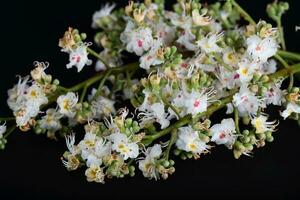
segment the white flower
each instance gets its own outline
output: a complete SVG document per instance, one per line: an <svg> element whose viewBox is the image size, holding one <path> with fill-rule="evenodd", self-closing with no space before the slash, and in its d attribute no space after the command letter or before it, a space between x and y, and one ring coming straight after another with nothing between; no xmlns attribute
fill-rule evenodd
<svg viewBox="0 0 300 200"><path fill-rule="evenodd" d="M165 12L165 16L168 20L169 18L171 22L174 26L179 27L186 30L191 29L192 25L192 19L191 17L186 15L185 11L181 14L183 15L179 15L176 13L171 11L167 11Z"/></svg>
<svg viewBox="0 0 300 200"><path fill-rule="evenodd" d="M192 33L190 29L184 29L181 33L180 37L176 40L177 43L181 45L188 50L193 51L197 50L197 46L194 43L196 38L194 34Z"/></svg>
<svg viewBox="0 0 300 200"><path fill-rule="evenodd" d="M238 56L237 53L233 52L235 51L230 48L225 48L227 49L224 49L223 53L223 57L222 57L225 64L232 66L236 65L238 60Z"/></svg>
<svg viewBox="0 0 300 200"><path fill-rule="evenodd" d="M161 103L155 103L151 105L146 110L146 111L140 113L139 116L142 116L141 121L140 119L142 127L145 123L152 122L154 121L160 124L161 125L161 129L163 129L169 126L170 122L168 118L168 113L165 112L164 105ZM139 109L140 111L142 110L140 109Z"/></svg>
<svg viewBox="0 0 300 200"><path fill-rule="evenodd" d="M96 142L98 139L98 138L95 133L87 132L86 133L83 140L80 141L78 145L82 151L87 150L88 152L92 149L95 147ZM82 152L84 155L81 156L85 159L87 158L87 154L84 153L88 153L86 152Z"/></svg>
<svg viewBox="0 0 300 200"><path fill-rule="evenodd" d="M107 141L102 138L98 138L95 143L94 149L90 151L83 152L84 156L86 160L86 165L89 167L93 165L98 165L99 167L102 163L102 160L103 158L111 153L111 143L109 142L105 142Z"/></svg>
<svg viewBox="0 0 300 200"><path fill-rule="evenodd" d="M240 115L243 116L247 115L247 114L251 116L252 115L256 115L257 111L259 107L265 107L264 101L255 96L255 94L248 89L247 86L243 85L242 85L238 93L236 93L233 97L233 104L238 110Z"/></svg>
<svg viewBox="0 0 300 200"><path fill-rule="evenodd" d="M75 144L75 134L73 133L69 134L71 135L67 135L65 136L66 144L66 145L68 149L71 154L75 155L77 154L77 150Z"/></svg>
<svg viewBox="0 0 300 200"><path fill-rule="evenodd" d="M239 76L239 80L243 83L247 83L252 80L253 76L254 73L257 68L257 65L246 60L244 60L238 63L238 65L239 69L235 72L237 72Z"/></svg>
<svg viewBox="0 0 300 200"><path fill-rule="evenodd" d="M44 104L47 104L48 102L48 100L45 94L40 87L35 84L34 84L28 88L27 91L26 98L27 102L27 106L34 106L39 107Z"/></svg>
<svg viewBox="0 0 300 200"><path fill-rule="evenodd" d="M96 99L91 102L91 105L92 115L94 119L101 119L101 118L110 116L111 114L115 114L116 112L114 105L115 102L109 99L102 96L98 96Z"/></svg>
<svg viewBox="0 0 300 200"><path fill-rule="evenodd" d="M219 145L221 144L225 144L228 148L232 148L233 143L234 144L236 137L234 134L236 132L235 127L235 125L233 119L229 118L230 119L223 119L220 124L216 124L211 127L210 130L212 134L212 136L211 141L212 141Z"/></svg>
<svg viewBox="0 0 300 200"><path fill-rule="evenodd" d="M293 103L288 103L286 108L281 114L281 116L285 119L293 113L300 113L300 106L298 104L291 102Z"/></svg>
<svg viewBox="0 0 300 200"><path fill-rule="evenodd" d="M138 145L134 142L129 142L129 141L126 135L121 133L114 133L109 136L108 135L108 139L112 141L113 145L112 146L112 150L114 150L122 155L124 160L126 160L129 158L135 158L137 157L139 153L139 149Z"/></svg>
<svg viewBox="0 0 300 200"><path fill-rule="evenodd" d="M142 172L144 176L145 177L150 179L154 178L156 181L159 177L159 173L156 166L157 162L156 164L157 159L161 156L162 152L161 145L157 144L156 144L152 147L148 147L145 153L145 158L138 161L139 167L139 168Z"/></svg>
<svg viewBox="0 0 300 200"><path fill-rule="evenodd" d="M92 63L92 62L88 57L87 47L84 45L78 45L76 49L72 49L69 56L69 63L66 65L67 69L72 68L73 66L77 67L77 71L80 72L86 64L87 65L91 65Z"/></svg>
<svg viewBox="0 0 300 200"><path fill-rule="evenodd" d="M62 126L61 125L60 120L62 116L63 115L56 111L56 109L51 108L46 111L46 115L42 117L40 121L39 122L41 128L49 130L53 132L55 132L60 129L61 129Z"/></svg>
<svg viewBox="0 0 300 200"><path fill-rule="evenodd" d="M197 44L201 49L203 51L206 53L217 52L221 52L222 50L216 43L220 40L223 35L223 32L222 32L218 34L208 34L207 36L196 42Z"/></svg>
<svg viewBox="0 0 300 200"><path fill-rule="evenodd" d="M6 131L6 124L5 123L1 125L0 126L0 139L3 138L3 135Z"/></svg>
<svg viewBox="0 0 300 200"><path fill-rule="evenodd" d="M116 6L115 4L111 4L107 3L103 6L102 6L100 10L95 12L93 15L92 22L92 28L97 28L98 24L98 21L105 17L110 16L112 11L115 7Z"/></svg>
<svg viewBox="0 0 300 200"><path fill-rule="evenodd" d="M159 39L165 46L169 46L173 41L175 37L175 32L176 34L175 28L168 25L162 22L157 23L159 24L155 24L155 26L153 30L156 30L156 34Z"/></svg>
<svg viewBox="0 0 300 200"><path fill-rule="evenodd" d="M278 47L276 40L270 37L269 37L262 39L256 35L253 35L248 38L247 39L246 44L247 42L247 52L252 59L256 62L258 62L263 63L267 61L267 59L275 55L277 51Z"/></svg>
<svg viewBox="0 0 300 200"><path fill-rule="evenodd" d="M185 126L187 127L182 127L178 129L178 138L176 142L176 144L177 148L183 150L187 152L191 152L195 155L199 155L208 151L209 147L204 141L200 140L199 136L197 131L195 131L190 127Z"/></svg>
<svg viewBox="0 0 300 200"><path fill-rule="evenodd" d="M269 131L273 132L278 124L275 124L276 122L277 121L267 122L267 116L263 115L258 116L260 117L256 117L251 120L251 124L255 127L256 131L256 133L261 134L266 132Z"/></svg>
<svg viewBox="0 0 300 200"><path fill-rule="evenodd" d="M271 74L276 72L277 68L277 64L275 60L273 59L268 60L265 64L264 62L260 67L259 71L264 74Z"/></svg>
<svg viewBox="0 0 300 200"><path fill-rule="evenodd" d="M126 47L126 50L132 53L133 51L136 55L141 56L144 52L149 50L153 44L152 30L148 27L142 28L142 27L135 29L134 30L134 26L133 22L129 21L128 22L125 31L121 34L120 38L123 43Z"/></svg>
<svg viewBox="0 0 300 200"><path fill-rule="evenodd" d="M59 110L60 113L70 118L73 118L76 114L75 105L76 105L78 101L78 97L75 93L71 92L69 92L65 95L62 95L57 98L57 103L60 109Z"/></svg>
<svg viewBox="0 0 300 200"><path fill-rule="evenodd" d="M212 18L207 16L205 16L207 12L204 13L200 15L199 11L198 9L194 9L192 12L192 18L195 25L202 26L206 26L210 24L212 20Z"/></svg>
<svg viewBox="0 0 300 200"><path fill-rule="evenodd" d="M207 110L208 104L211 99L215 93L216 92L212 89L208 91L204 90L202 92L194 91L194 90L190 93L184 92L184 91L179 93L175 99L174 97L172 104L177 107L183 109L183 111L182 115L189 114L195 115L199 113L205 112Z"/></svg>
<svg viewBox="0 0 300 200"><path fill-rule="evenodd" d="M268 106L270 104L277 105L281 105L284 100L285 100L284 97L284 90L283 92L280 88L281 83L277 84L272 84L270 88L265 94L264 96L265 102Z"/></svg>
<svg viewBox="0 0 300 200"><path fill-rule="evenodd" d="M235 71L231 71L227 70L224 66L220 66L217 70L217 71L216 75L220 82L220 83L217 88L225 88L232 89L236 87L237 86L239 86L240 82L239 77L241 76Z"/></svg>
<svg viewBox="0 0 300 200"><path fill-rule="evenodd" d="M104 175L103 169L96 165L91 165L85 172L86 178L87 176L87 181L90 182L104 183L105 173Z"/></svg>
<svg viewBox="0 0 300 200"><path fill-rule="evenodd" d="M27 77L23 78L19 77L18 83L12 88L8 90L8 98L7 103L11 110L15 111L19 109L20 108L20 104L22 104L24 100L25 100L24 95L25 94L28 87L28 81L29 77Z"/></svg>
<svg viewBox="0 0 300 200"><path fill-rule="evenodd" d="M161 57L159 57L159 52L158 52L161 46L162 45L160 40L154 40L153 45L150 50L150 51L145 54L141 57L140 58L140 67L146 69L146 70L150 69L150 66L154 66L163 63L163 61Z"/></svg>

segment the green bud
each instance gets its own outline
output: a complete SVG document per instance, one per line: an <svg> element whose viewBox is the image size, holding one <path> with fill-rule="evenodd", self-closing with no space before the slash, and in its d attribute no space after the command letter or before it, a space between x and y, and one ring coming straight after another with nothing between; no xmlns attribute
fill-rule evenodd
<svg viewBox="0 0 300 200"><path fill-rule="evenodd" d="M269 142L273 142L274 141L274 137L272 135L268 135L267 137L266 135L266 141Z"/></svg>
<svg viewBox="0 0 300 200"><path fill-rule="evenodd" d="M175 149L173 153L175 153L173 154L177 156L180 155L181 151L182 150L176 149Z"/></svg>
<svg viewBox="0 0 300 200"><path fill-rule="evenodd" d="M248 136L250 132L248 132L250 131L246 129L245 130L244 129L242 133L244 134L242 135Z"/></svg>
<svg viewBox="0 0 300 200"><path fill-rule="evenodd" d="M251 134L250 136L249 134L250 139L250 143L253 144L255 144L256 140L256 139L255 135Z"/></svg>
<svg viewBox="0 0 300 200"><path fill-rule="evenodd" d="M242 154L242 152L237 150L233 150L235 160L236 159L238 159Z"/></svg>
<svg viewBox="0 0 300 200"><path fill-rule="evenodd" d="M187 156L183 154L181 154L180 157L182 160L186 160L187 158Z"/></svg>
<svg viewBox="0 0 300 200"><path fill-rule="evenodd" d="M245 145L245 143L249 143L250 141L250 137L247 137L245 136L241 138L241 140Z"/></svg>
<svg viewBox="0 0 300 200"><path fill-rule="evenodd" d="M261 81L265 83L269 81L270 80L268 76L267 75L263 75L260 79Z"/></svg>
<svg viewBox="0 0 300 200"><path fill-rule="evenodd" d="M176 163L175 162L174 160L169 160L170 166L172 166Z"/></svg>
<svg viewBox="0 0 300 200"><path fill-rule="evenodd" d="M125 121L125 127L127 128L131 127L131 126L133 122L132 118L127 118Z"/></svg>
<svg viewBox="0 0 300 200"><path fill-rule="evenodd" d="M292 90L293 93L299 93L299 87L293 87Z"/></svg>
<svg viewBox="0 0 300 200"><path fill-rule="evenodd" d="M165 168L169 167L170 164L168 160L164 160L162 164Z"/></svg>
<svg viewBox="0 0 300 200"><path fill-rule="evenodd" d="M58 79L54 79L53 82L54 85L59 85L60 83Z"/></svg>
<svg viewBox="0 0 300 200"><path fill-rule="evenodd" d="M235 149L240 151L244 151L245 148L241 142L237 141L236 141L234 145Z"/></svg>
<svg viewBox="0 0 300 200"><path fill-rule="evenodd" d="M206 143L210 141L210 138L206 135L202 133L200 133L198 134L200 139Z"/></svg>
<svg viewBox="0 0 300 200"><path fill-rule="evenodd" d="M82 40L85 40L87 37L86 33L81 33L80 35Z"/></svg>
<svg viewBox="0 0 300 200"><path fill-rule="evenodd" d="M187 152L187 156L190 160L193 156L193 154L189 152L188 154Z"/></svg>
<svg viewBox="0 0 300 200"><path fill-rule="evenodd" d="M244 144L245 148L250 151L252 151L254 147L253 146L253 145L249 143L245 143L247 144Z"/></svg>

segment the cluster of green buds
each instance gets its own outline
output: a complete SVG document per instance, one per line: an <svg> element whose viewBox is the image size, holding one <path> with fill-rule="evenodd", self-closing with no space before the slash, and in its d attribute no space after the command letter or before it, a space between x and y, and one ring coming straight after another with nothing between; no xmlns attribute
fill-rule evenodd
<svg viewBox="0 0 300 200"><path fill-rule="evenodd" d="M236 9L234 9L231 1L225 1L227 2L222 5L220 2L217 2L213 4L210 5L209 8L208 14L212 16L213 16L214 19L218 19L226 29L234 28L235 27L238 20L240 20L240 16L239 12L236 11Z"/></svg>
<svg viewBox="0 0 300 200"><path fill-rule="evenodd" d="M6 146L7 140L6 139L2 137L1 139L0 137L0 148L1 150L5 149L5 144Z"/></svg>
<svg viewBox="0 0 300 200"><path fill-rule="evenodd" d="M274 133L270 131L268 131L261 133L257 133L254 131L250 131L246 129L244 130L243 130L241 134L236 141L233 146L233 153L235 158L238 159L242 154L250 156L254 148L255 145L257 148L265 146L265 143L268 142L273 142L274 138L272 135Z"/></svg>
<svg viewBox="0 0 300 200"><path fill-rule="evenodd" d="M289 5L288 2L282 2L274 1L273 3L269 4L268 3L267 10L266 9L268 16L272 19L277 22L277 21L281 20L282 15L289 9Z"/></svg>

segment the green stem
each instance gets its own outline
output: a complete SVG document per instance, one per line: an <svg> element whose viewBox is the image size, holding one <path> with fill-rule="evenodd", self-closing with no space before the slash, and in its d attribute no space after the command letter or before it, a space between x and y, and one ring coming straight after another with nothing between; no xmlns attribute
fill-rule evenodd
<svg viewBox="0 0 300 200"><path fill-rule="evenodd" d="M68 90L73 92L77 91L81 89L86 85L90 86L95 83L101 80L103 77L104 76L103 73L99 73L94 76L80 83L75 85L68 89ZM136 62L132 63L131 63L124 66L112 68L110 68L111 72L109 73L113 74L116 74L123 73L123 72L136 70L138 66L138 63Z"/></svg>
<svg viewBox="0 0 300 200"><path fill-rule="evenodd" d="M98 53L91 49L92 48L87 47L87 52L95 57L103 63L108 70L109 66L103 59L102 59Z"/></svg>
<svg viewBox="0 0 300 200"><path fill-rule="evenodd" d="M244 19L250 23L250 24L255 25L256 25L256 23L250 15L234 0L231 0L232 5L234 6Z"/></svg>
<svg viewBox="0 0 300 200"><path fill-rule="evenodd" d="M80 101L80 103L83 103L84 99L85 96L88 88L88 85L85 85L81 94Z"/></svg>
<svg viewBox="0 0 300 200"><path fill-rule="evenodd" d="M5 139L12 133L14 133L12 132L16 129L16 125L13 125L6 133L3 137Z"/></svg>
<svg viewBox="0 0 300 200"><path fill-rule="evenodd" d="M279 32L280 42L282 46L283 50L286 50L286 46L284 37L284 33L281 21L281 17L276 21L277 23L278 30Z"/></svg>
<svg viewBox="0 0 300 200"><path fill-rule="evenodd" d="M171 137L169 141L169 143L165 152L165 159L168 160L169 160L170 151L172 146L176 141L177 137L177 130L172 130Z"/></svg>
<svg viewBox="0 0 300 200"><path fill-rule="evenodd" d="M3 121L11 121L15 120L15 117L0 117L0 122Z"/></svg>
<svg viewBox="0 0 300 200"><path fill-rule="evenodd" d="M234 113L235 127L238 134L242 134L240 133L239 124L239 117L237 108L234 108Z"/></svg>
<svg viewBox="0 0 300 200"><path fill-rule="evenodd" d="M300 54L293 52L286 51L280 50L279 51L278 49L277 54L284 58L297 61L300 61Z"/></svg>
<svg viewBox="0 0 300 200"><path fill-rule="evenodd" d="M180 115L175 107L170 103L169 102L161 93L160 97L164 104L168 106L167 107L171 108L175 113L179 119Z"/></svg>
<svg viewBox="0 0 300 200"><path fill-rule="evenodd" d="M289 64L278 54L275 54L274 57L286 68L290 68Z"/></svg>

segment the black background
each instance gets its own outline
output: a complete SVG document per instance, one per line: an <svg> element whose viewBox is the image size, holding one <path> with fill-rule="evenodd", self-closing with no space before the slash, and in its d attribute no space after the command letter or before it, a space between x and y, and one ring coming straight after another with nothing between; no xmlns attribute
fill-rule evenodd
<svg viewBox="0 0 300 200"><path fill-rule="evenodd" d="M151 181L144 179L139 172L134 178L108 180L105 185L89 183L85 180L84 170L69 172L61 165L60 157L66 148L63 140L56 142L30 132L26 133L16 132L10 136L6 149L0 153L0 199L25 198L37 199L80 198L88 198L123 197L127 196L143 198L153 196L161 197L182 196L195 196L199 199L207 197L237 197L241 198L252 197L260 198L265 196L281 198L299 198L299 174L300 165L298 161L300 152L299 144L300 138L300 130L296 122L287 120L281 123L275 137L275 141L264 148L256 150L253 158L245 156L238 160L234 159L232 153L221 146L213 149L211 154L207 155L196 161L192 160L186 161L176 160L176 172L166 181ZM6 90L16 82L15 74L26 75L32 68L32 61L50 61L50 67L48 71L61 81L66 86L76 83L93 73L93 69L86 67L81 74L77 74L75 69L66 70L65 65L68 61L68 55L61 52L57 45L58 39L69 26L77 27L83 32L87 32L92 42L95 31L90 28L92 14L106 1L76 1L72 0L50 1L23 1L10 0L1 3L0 22L1 27L0 31L1 49L0 59L1 71L0 75L1 107L0 112L1 116L10 114L6 104ZM284 17L288 50L299 51L299 32L295 32L295 26L300 25L299 18L299 0L290 1L290 11ZM264 0L238 0L256 20L266 19L265 6L270 1ZM124 5L128 1L120 1ZM167 1L169 4L174 1Z"/></svg>

